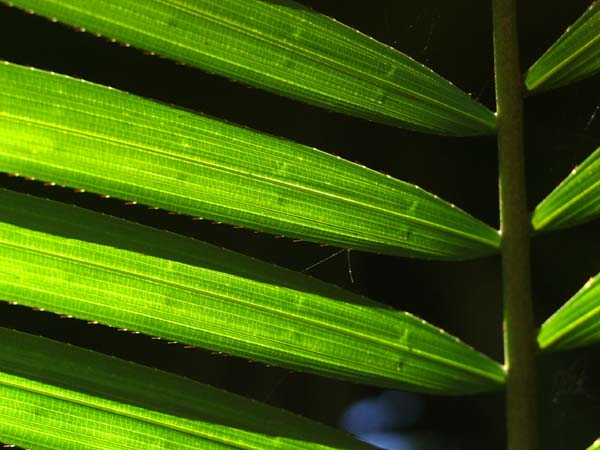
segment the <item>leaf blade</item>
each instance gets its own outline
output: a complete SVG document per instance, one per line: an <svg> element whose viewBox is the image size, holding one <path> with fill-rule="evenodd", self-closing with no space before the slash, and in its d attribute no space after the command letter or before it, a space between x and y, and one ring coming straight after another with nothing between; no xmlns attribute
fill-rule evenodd
<svg viewBox="0 0 600 450"><path fill-rule="evenodd" d="M586 450L599 450L600 448L600 438L599 438Z"/></svg>
<svg viewBox="0 0 600 450"><path fill-rule="evenodd" d="M538 342L541 350L559 350L589 345L600 341L600 277L596 276L590 279L579 291L548 319L542 324L538 336Z"/></svg>
<svg viewBox="0 0 600 450"><path fill-rule="evenodd" d="M99 1L85 7L69 1L16 0L15 5L65 22L170 58L262 88L334 110L388 124L441 134L464 135L493 134L495 130L495 115L451 84L405 55L335 21L293 2L273 2L252 0L200 1L155 1L131 0L119 2Z"/></svg>
<svg viewBox="0 0 600 450"><path fill-rule="evenodd" d="M594 219L600 215L600 203L598 199L600 195L600 147L590 155L580 166L576 168L536 207L532 216L532 224L535 230L550 230L563 228L586 222Z"/></svg>
<svg viewBox="0 0 600 450"><path fill-rule="evenodd" d="M0 327L0 399L0 440L35 448L112 448L166 448L210 448L271 449L330 448L367 449L371 447L331 428L290 413L178 376L66 344ZM78 447L73 447L73 440L81 443Z"/></svg>
<svg viewBox="0 0 600 450"><path fill-rule="evenodd" d="M132 222L112 216L95 212L68 204L37 197L0 188L0 221L21 227L66 238L91 242L195 266L198 266L267 284L271 284L335 299L354 304L385 308L385 305L307 275L195 239Z"/></svg>
<svg viewBox="0 0 600 450"><path fill-rule="evenodd" d="M600 34L597 30L600 26L600 7L595 1L588 9L531 67L525 75L525 86L529 92L539 92L563 86L597 74L600 70Z"/></svg>
<svg viewBox="0 0 600 450"><path fill-rule="evenodd" d="M5 143L0 153L0 170L17 173L177 212L317 242L381 253L439 259L467 259L496 252L500 241L497 231L421 189L316 150L136 97L129 94L67 77L2 62L0 80L5 88L0 95L4 108L0 113L0 135Z"/></svg>
<svg viewBox="0 0 600 450"><path fill-rule="evenodd" d="M35 231L0 222L0 284L4 299L91 321L96 321L255 360L329 376L383 386L449 394L484 391L500 387L504 380L504 372L498 364L438 329L407 313L342 301L208 269L110 247ZM64 220L76 221L75 215Z"/></svg>

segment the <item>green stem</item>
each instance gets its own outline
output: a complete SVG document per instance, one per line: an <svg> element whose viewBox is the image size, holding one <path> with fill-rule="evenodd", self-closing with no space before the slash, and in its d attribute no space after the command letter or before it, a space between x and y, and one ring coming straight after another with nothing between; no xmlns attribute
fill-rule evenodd
<svg viewBox="0 0 600 450"><path fill-rule="evenodd" d="M505 364L506 371L508 450L538 450L537 431L535 358L537 349L533 322L530 277L529 234L530 228L526 197L523 145L523 116L522 109L523 85L519 63L518 41L515 0L493 0L494 49L498 127L499 177L500 191L500 219L502 235L501 250L502 255Z"/></svg>

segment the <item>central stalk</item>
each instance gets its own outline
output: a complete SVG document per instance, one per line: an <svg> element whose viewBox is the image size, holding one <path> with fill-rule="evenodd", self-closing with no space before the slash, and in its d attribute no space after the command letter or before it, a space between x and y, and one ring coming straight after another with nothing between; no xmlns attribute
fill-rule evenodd
<svg viewBox="0 0 600 450"><path fill-rule="evenodd" d="M506 393L508 450L538 450L536 398L536 378L535 359L537 351L536 337L532 311L529 238L530 220L527 207L524 162L522 97L523 85L519 62L518 39L515 0L493 0L494 52L498 125L498 141L501 245L503 284L503 305L505 368L507 372Z"/></svg>

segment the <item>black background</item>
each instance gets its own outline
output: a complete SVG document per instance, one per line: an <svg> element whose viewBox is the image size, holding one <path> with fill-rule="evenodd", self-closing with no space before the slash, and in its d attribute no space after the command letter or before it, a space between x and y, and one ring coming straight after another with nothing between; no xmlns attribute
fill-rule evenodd
<svg viewBox="0 0 600 450"><path fill-rule="evenodd" d="M122 46L0 4L0 59L66 74L205 113L330 152L417 185L453 203L493 226L498 228L497 165L494 137L458 138L431 136L380 125L311 107ZM0 302L0 325L55 338L177 373L291 410L335 426L342 411L354 401L380 392L373 388L266 366L231 357L214 356L202 349L189 350L144 336L129 334ZM502 362L500 258L496 257L457 263L421 261L351 251L352 281L344 252L309 271L313 275L417 315L449 331L497 360ZM491 2L478 0L384 1L312 1L301 2L400 50L427 65L494 111ZM585 81L526 100L526 150L529 204L532 209L581 161L600 145L600 114L590 122L600 103L599 75ZM561 450L584 449L600 434L600 347L541 356L539 363L542 448ZM5 187L65 201L201 239L300 271L336 252L332 249L201 222L120 202L0 175L0 183ZM597 221L577 228L535 237L532 246L533 281L536 323L541 323L600 269L600 241ZM461 398L425 396L426 412L411 432L436 434L447 449L504 449L504 396L496 394ZM525 70L590 5L590 0L532 0L520 3L521 63Z"/></svg>

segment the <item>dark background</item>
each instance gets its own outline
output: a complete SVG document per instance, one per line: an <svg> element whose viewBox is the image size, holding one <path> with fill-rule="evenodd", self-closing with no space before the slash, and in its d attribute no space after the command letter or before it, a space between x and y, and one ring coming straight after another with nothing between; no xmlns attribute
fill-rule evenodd
<svg viewBox="0 0 600 450"><path fill-rule="evenodd" d="M380 125L311 107L122 46L0 4L0 59L66 74L205 113L330 152L417 185L453 203L493 226L498 227L497 161L494 137L456 138L425 135ZM232 357L215 356L201 349L187 350L180 346L129 334L0 302L0 324L83 346L176 373L291 410L335 426L345 408L358 400L380 393L377 389L261 365ZM497 360L502 362L500 258L496 257L457 263L422 261L351 251L351 277L345 252L311 269L310 274L401 309L407 310L443 328ZM428 66L494 110L491 2L478 0L384 1L310 1L301 2L400 50ZM600 76L596 76L578 84L526 99L526 146L529 201L531 209L582 160L600 145ZM542 448L560 450L584 449L600 434L600 347L541 356L539 363ZM0 175L1 186L73 203L207 241L300 271L333 254L336 250L206 223L122 203L22 179ZM532 246L533 281L536 322L541 323L600 269L599 221L575 228L534 238ZM422 396L426 408L418 422L404 431L415 436L437 436L437 449L504 449L504 396L496 394L461 398ZM526 70L590 4L590 0L531 0L520 3L521 66Z"/></svg>

